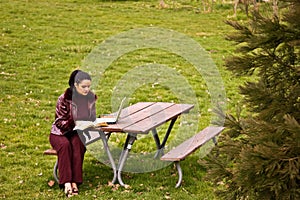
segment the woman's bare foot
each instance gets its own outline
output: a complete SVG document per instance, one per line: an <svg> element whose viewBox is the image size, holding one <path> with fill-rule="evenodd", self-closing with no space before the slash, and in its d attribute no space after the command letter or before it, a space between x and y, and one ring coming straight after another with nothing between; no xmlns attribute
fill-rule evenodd
<svg viewBox="0 0 300 200"><path fill-rule="evenodd" d="M72 194L74 195L78 195L79 191L76 183L72 183Z"/></svg>

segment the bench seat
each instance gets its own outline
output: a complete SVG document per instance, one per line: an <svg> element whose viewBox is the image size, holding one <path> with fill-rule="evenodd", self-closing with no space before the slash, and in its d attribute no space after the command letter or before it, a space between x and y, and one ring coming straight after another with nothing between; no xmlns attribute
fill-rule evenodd
<svg viewBox="0 0 300 200"><path fill-rule="evenodd" d="M47 155L57 155L57 151L53 149L48 149L44 151L44 154Z"/></svg>
<svg viewBox="0 0 300 200"><path fill-rule="evenodd" d="M211 139L213 139L215 144L217 144L216 141L215 137L219 134L220 134L224 127L208 126L197 134L186 140L182 143L173 149L172 149L167 153L160 158L161 160L166 161L170 161L175 162L176 167L178 171L179 179L176 185L176 188L179 187L182 181L182 171L179 163L183 160L189 155L191 154Z"/></svg>

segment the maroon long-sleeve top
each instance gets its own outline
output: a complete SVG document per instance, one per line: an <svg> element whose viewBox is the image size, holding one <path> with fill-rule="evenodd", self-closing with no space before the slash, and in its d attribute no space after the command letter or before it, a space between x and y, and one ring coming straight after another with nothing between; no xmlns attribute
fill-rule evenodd
<svg viewBox="0 0 300 200"><path fill-rule="evenodd" d="M95 103L98 97L94 93L90 91L86 96L78 94L76 91L72 91L69 87L58 99L56 107L55 120L52 126L51 130L51 134L59 135L63 135L67 132L72 130L75 126L75 121L80 120L94 121L96 118L96 114Z"/></svg>

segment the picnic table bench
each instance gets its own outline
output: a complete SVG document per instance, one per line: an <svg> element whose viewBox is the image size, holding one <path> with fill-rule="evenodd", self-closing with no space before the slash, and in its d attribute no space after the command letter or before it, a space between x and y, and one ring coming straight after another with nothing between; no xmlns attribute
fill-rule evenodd
<svg viewBox="0 0 300 200"><path fill-rule="evenodd" d="M211 139L213 139L213 140L215 144L217 143L215 138L224 128L225 127L220 127L208 126L197 134L186 140L182 143L173 149L172 149L167 153L160 158L161 160L166 161L171 161L175 163L178 173L178 177L179 175L178 181L175 187L177 188L181 185L182 179L183 173L182 175L182 170L180 166L180 161L184 160L187 156L191 154Z"/></svg>

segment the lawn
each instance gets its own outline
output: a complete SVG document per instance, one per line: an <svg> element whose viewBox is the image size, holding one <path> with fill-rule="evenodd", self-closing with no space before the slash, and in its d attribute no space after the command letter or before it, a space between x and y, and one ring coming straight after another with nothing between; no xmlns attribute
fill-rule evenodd
<svg viewBox="0 0 300 200"><path fill-rule="evenodd" d="M197 1L165 1L170 6L163 9L159 7L158 0L144 1L112 1L78 0L51 1L41 0L1 0L0 77L1 88L0 109L0 199L61 199L65 197L57 184L50 188L47 183L52 179L52 168L56 157L43 156L43 151L51 146L48 141L49 132L54 118L55 106L58 96L66 89L69 75L72 70L82 68L88 54L108 39L127 31L152 27L165 30L171 30L195 41L204 49L214 62L223 82L226 95L227 111L233 110L240 98L236 89L245 79L236 78L223 68L224 58L233 52L235 46L224 39L226 34L233 30L223 22L233 13L232 5L215 5L212 13L203 12L201 4ZM131 187L127 188L109 185L113 175L111 168L98 161L88 150L84 165L84 183L81 187L81 194L73 199L215 199L213 192L214 186L202 180L205 170L197 161L201 152L196 153L182 162L184 181L181 188L174 188L177 179L176 170L172 165L159 170L145 173L133 173L127 172L123 174L124 180ZM99 84L94 89L98 96L97 109L98 114L110 112L114 109L111 100L114 94L114 87L119 84L126 88L126 82L117 82L133 72L137 65L150 68L152 64L168 66L187 81L196 98L198 119L195 125L197 129L202 129L210 123L211 114L210 92L205 80L185 58L162 49L146 48L127 53L115 59L100 77ZM143 101L164 101L178 102L181 98L161 83L158 74L150 75L151 70L139 75L145 77L146 81L132 92L128 104ZM136 153L144 153L151 150L151 139L141 138L145 142L136 143ZM111 145L121 145L124 140L124 135L112 136ZM149 82L153 76L157 76L160 81ZM129 78L128 84L137 80ZM181 123L174 128L185 125ZM239 19L243 21L243 13ZM162 71L163 75L170 71Z"/></svg>

